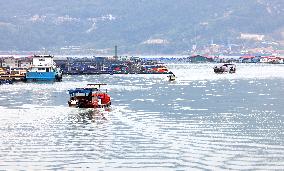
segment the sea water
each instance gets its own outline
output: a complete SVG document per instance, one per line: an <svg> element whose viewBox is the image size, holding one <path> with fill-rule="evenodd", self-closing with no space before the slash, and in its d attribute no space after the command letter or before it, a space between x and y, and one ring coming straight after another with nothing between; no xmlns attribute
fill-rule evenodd
<svg viewBox="0 0 284 171"><path fill-rule="evenodd" d="M236 74L215 74L213 70L214 64L169 64L168 67L176 74L177 80L169 83L167 75L99 75L77 76L64 76L63 81L54 83L18 83L0 86L0 170L135 170L139 169L146 170L279 170L284 169L284 65L244 64L238 64ZM83 87L88 83L106 83L108 91L112 98L112 106L110 110L102 110L69 108L67 102L69 98L68 89Z"/></svg>

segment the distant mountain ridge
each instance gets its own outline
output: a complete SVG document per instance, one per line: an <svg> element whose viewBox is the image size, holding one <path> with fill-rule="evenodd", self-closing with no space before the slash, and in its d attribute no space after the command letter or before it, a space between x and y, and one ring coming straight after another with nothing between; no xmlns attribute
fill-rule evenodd
<svg viewBox="0 0 284 171"><path fill-rule="evenodd" d="M284 0L240 0L236 1L220 0L118 0L70 0L66 1L58 0L9 0L11 1L0 1L0 50L36 50L46 48L52 50L61 49L59 48L74 46L86 49L98 49L107 50L111 48L115 45L119 46L121 52L126 53L180 53L191 49L194 44L203 45L212 42L220 44L233 43L242 43L241 34L264 35L264 40L279 42L280 44L284 42Z"/></svg>

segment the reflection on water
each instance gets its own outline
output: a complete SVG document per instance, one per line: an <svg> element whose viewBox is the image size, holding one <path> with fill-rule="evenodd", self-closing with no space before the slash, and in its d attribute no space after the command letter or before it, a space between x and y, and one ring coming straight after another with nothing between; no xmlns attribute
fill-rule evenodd
<svg viewBox="0 0 284 171"><path fill-rule="evenodd" d="M75 121L73 122L89 124L90 120L91 122L95 122L97 123L103 121L107 121L107 112L111 111L108 109L80 109L78 110L82 110L74 115L69 116L71 117L69 118L74 120Z"/></svg>
<svg viewBox="0 0 284 171"><path fill-rule="evenodd" d="M264 170L282 170L284 166L283 162L284 154L284 127L283 123L284 89L284 65L243 65L237 66L237 74L215 75L210 65L169 65L178 78L175 82L168 82L166 75L129 75L69 76L65 77L63 82L50 84L22 83L1 86L0 93L0 170L106 170L121 169L121 170L142 168L148 170ZM97 82L108 83L107 87L112 98L112 106L110 111L102 110L69 108L67 104L69 96L66 90Z"/></svg>

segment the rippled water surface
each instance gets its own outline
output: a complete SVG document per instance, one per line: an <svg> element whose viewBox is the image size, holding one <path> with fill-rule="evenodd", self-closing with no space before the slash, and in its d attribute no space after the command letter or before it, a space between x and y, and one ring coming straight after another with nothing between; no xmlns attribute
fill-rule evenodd
<svg viewBox="0 0 284 171"><path fill-rule="evenodd" d="M62 83L20 83L0 86L0 170L125 170L130 169L159 170L284 170L284 65L237 65L237 74L214 74L211 64L177 65L172 64L168 66L177 75L177 81L168 83L166 75L110 75L88 76L65 76ZM106 83L112 99L112 107L111 111L84 109L76 109L67 107L68 89L84 86L88 83L99 83Z"/></svg>

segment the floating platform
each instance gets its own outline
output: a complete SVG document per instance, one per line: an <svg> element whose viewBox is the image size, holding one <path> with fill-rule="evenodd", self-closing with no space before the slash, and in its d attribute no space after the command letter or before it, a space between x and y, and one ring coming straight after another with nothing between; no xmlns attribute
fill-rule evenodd
<svg viewBox="0 0 284 171"><path fill-rule="evenodd" d="M0 80L5 80L20 81L25 81L26 79L25 75L0 75Z"/></svg>
<svg viewBox="0 0 284 171"><path fill-rule="evenodd" d="M90 72L83 72L77 71L79 72L70 71L72 72L64 72L64 74L71 75L94 75L109 74L111 75L116 74L174 74L171 71L167 72L120 72L106 71Z"/></svg>

